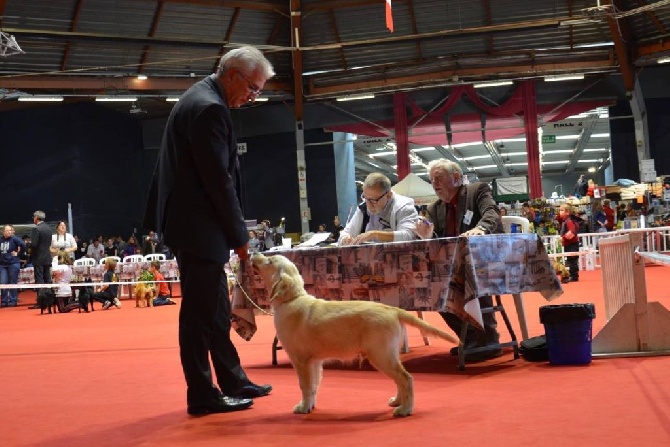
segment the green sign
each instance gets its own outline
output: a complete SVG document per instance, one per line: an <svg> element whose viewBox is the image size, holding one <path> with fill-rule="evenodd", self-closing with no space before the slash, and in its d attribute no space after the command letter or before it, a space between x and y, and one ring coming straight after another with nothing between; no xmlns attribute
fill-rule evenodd
<svg viewBox="0 0 670 447"><path fill-rule="evenodd" d="M545 144L552 143L556 143L556 135L543 135L542 138L542 143Z"/></svg>

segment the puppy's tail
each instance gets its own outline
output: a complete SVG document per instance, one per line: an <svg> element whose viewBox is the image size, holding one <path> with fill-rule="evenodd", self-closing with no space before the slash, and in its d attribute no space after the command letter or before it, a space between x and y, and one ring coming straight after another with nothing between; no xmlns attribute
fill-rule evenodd
<svg viewBox="0 0 670 447"><path fill-rule="evenodd" d="M400 322L416 328L420 330L421 334L425 336L430 335L438 337L459 345L461 341L456 337L428 323L409 312L402 309L397 309Z"/></svg>

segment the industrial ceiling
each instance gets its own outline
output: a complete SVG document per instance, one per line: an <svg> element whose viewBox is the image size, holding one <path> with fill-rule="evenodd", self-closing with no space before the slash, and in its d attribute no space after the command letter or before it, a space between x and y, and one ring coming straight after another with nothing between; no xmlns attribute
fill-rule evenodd
<svg viewBox="0 0 670 447"><path fill-rule="evenodd" d="M65 102L90 101L100 97L134 97L136 102L110 105L144 119L166 116L173 105L165 99L178 96L197 80L212 72L219 56L232 47L249 44L262 48L275 67L277 76L266 85L264 108L278 103L289 105L296 119L302 120L309 106L318 105L338 111L351 122L376 122L378 117L393 116L392 92L407 92L425 111L438 106L454 86L497 81L515 81L511 86L477 90L488 103L503 103L521 80L536 80L539 101L550 107L588 99L602 106L559 123L543 123L542 172L567 173L605 168L609 158L609 131L606 105L633 89L640 70L654 71L670 54L670 0L537 0L525 2L514 0L392 0L393 33L386 27L385 0L260 0L240 1L190 0L0 0L0 48L6 48L0 62L0 112L35 105L17 101L20 96L62 96ZM412 171L425 172L425 162L444 156L455 157L469 171L481 178L526 174L524 134L495 138L491 132L489 140L478 138L452 145L412 141ZM358 177L378 168L394 176L393 139L361 135L356 143ZM546 77L579 74L584 78L563 83L545 82ZM375 94L375 99L345 102L336 100L364 94ZM455 111L471 112L466 105Z"/></svg>

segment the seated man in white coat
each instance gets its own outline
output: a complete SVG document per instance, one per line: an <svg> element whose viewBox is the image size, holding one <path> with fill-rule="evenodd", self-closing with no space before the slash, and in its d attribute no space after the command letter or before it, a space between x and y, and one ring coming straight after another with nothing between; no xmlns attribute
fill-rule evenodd
<svg viewBox="0 0 670 447"><path fill-rule="evenodd" d="M413 199L396 194L391 189L391 183L387 176L380 173L371 173L366 178L363 185L362 202L344 229L340 232L339 245L354 245L366 242L386 242L409 241L417 238L414 231L418 216Z"/></svg>

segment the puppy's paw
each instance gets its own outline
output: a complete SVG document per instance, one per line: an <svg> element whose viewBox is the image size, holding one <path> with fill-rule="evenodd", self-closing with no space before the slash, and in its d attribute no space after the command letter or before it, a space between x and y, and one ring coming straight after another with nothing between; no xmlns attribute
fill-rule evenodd
<svg viewBox="0 0 670 447"><path fill-rule="evenodd" d="M301 401L301 402L296 405L293 410L294 415L295 414L307 414L311 412L314 407L313 405L309 406L311 405L306 404Z"/></svg>
<svg viewBox="0 0 670 447"><path fill-rule="evenodd" d="M388 405L392 407L399 407L401 404L401 402L398 396L393 396L393 397L389 399Z"/></svg>
<svg viewBox="0 0 670 447"><path fill-rule="evenodd" d="M394 410L393 415L395 417L404 417L408 416L412 414L412 408L410 407L399 406Z"/></svg>

